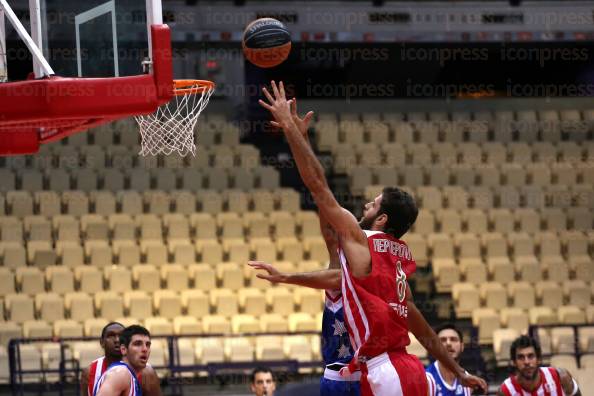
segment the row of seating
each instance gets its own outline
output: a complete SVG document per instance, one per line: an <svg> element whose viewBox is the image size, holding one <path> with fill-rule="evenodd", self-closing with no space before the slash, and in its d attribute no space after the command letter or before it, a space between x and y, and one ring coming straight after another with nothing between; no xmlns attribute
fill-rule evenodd
<svg viewBox="0 0 594 396"><path fill-rule="evenodd" d="M592 184L581 184L572 186L552 185L547 187L533 186L518 187L508 186L493 187L481 186L474 186L466 188L458 186L445 186L440 188L432 186L403 187L404 190L417 197L422 209L434 209L445 208L465 210L469 208L480 209L505 208L509 209L526 208L538 209L548 207L569 208L576 207L594 208L594 188ZM352 191L368 200L372 200L380 194L385 186L400 185L395 183L369 184L358 183L354 174L353 180L358 186L351 186ZM365 175L361 180L367 180Z"/></svg>
<svg viewBox="0 0 594 396"><path fill-rule="evenodd" d="M283 211L295 212L300 210L300 195L294 190L286 188L279 189L256 189L246 192L239 190L227 190L220 192L213 190L200 190L195 193L190 191L182 190L175 190L167 192L158 190L141 192L127 190L115 193L107 191L93 191L88 193L81 191L67 191L60 193L49 191L37 192L33 194L25 191L8 191L5 196L0 193L0 213L18 217L22 217L37 214L44 216L56 216L62 213L77 216L92 213L102 215L108 215L116 213L123 213L134 215L143 213L164 214L172 212L188 215L198 212L216 214L225 211L241 213L251 211L265 213L269 213L276 210Z"/></svg>
<svg viewBox="0 0 594 396"><path fill-rule="evenodd" d="M545 306L537 306L526 309L514 307L503 307L499 309L483 307L472 310L472 323L478 330L478 342L481 344L492 345L494 335L498 329L514 329L520 334L526 334L530 325L586 324L594 324L594 306L591 305L584 309L573 306L562 306L556 309Z"/></svg>
<svg viewBox="0 0 594 396"><path fill-rule="evenodd" d="M16 174L7 168L0 169L0 176L3 181L0 191L5 192L13 190L19 190L31 192L44 191L62 192L70 190L78 190L89 192L96 190L101 190L115 192L127 189L141 192L153 189L168 191L177 189L193 191L208 189L221 191L232 188L244 191L260 188L276 189L280 187L280 177L278 171L272 167L257 165L251 168L239 167L224 168L205 166L181 169L161 168L150 169L140 168L129 168L125 171L111 168L96 170L85 167L77 167L72 170L59 169L35 170L28 169Z"/></svg>
<svg viewBox="0 0 594 396"><path fill-rule="evenodd" d="M474 233L497 232L507 233L522 232L533 234L549 230L556 232L561 232L566 230L589 231L593 229L593 217L591 209L583 207L573 207L565 209L557 208L543 208L539 209L525 208L511 210L504 208L458 210L454 209L430 209L425 207L419 213L413 228L415 233L426 234L437 232L455 233L466 232ZM430 205L431 199L427 199L426 203Z"/></svg>
<svg viewBox="0 0 594 396"><path fill-rule="evenodd" d="M579 145L574 142L564 142L557 145L547 142L540 142L530 145L526 143L510 143L506 145L498 142L492 142L483 144L467 143L456 144L450 143L415 143L405 144L397 142L380 144L374 143L368 143L353 145L344 144L333 147L331 163L336 171L342 173L347 169L356 165L372 167L418 165L428 166L434 164L451 167L473 166L477 168L481 168L489 165L501 167L506 171L505 165L536 171L543 167L550 171L578 165L594 157L594 145L589 143Z"/></svg>
<svg viewBox="0 0 594 396"><path fill-rule="evenodd" d="M381 165L377 166L369 165L355 165L349 158L343 159L339 158L342 162L335 162L341 173L347 173L354 194L359 196L366 186L374 184L395 185L404 185L410 188L424 186L441 187L454 186L468 188L479 186L494 188L507 187L522 187L526 186L542 188L564 186L591 185L593 167L588 163L583 163L575 167L565 164L552 170L542 164L534 164L527 169L515 164L509 164L498 167L491 165L477 168L471 165L456 165L452 166L436 165L413 165L393 166Z"/></svg>
<svg viewBox="0 0 594 396"><path fill-rule="evenodd" d="M257 272L249 267L246 262L221 262L210 264L205 263L189 264L169 264L159 268L151 264L144 264L127 267L122 265L111 265L100 268L96 266L77 266L72 269L64 266L49 266L43 271L36 267L22 267L12 270L0 267L0 296L17 292L34 296L38 293L50 292L62 294L77 290L89 293L106 290L122 292L131 290L133 285L137 290L152 292L161 289L180 291L193 287L200 290L211 290L218 287L234 290L238 290L249 285L263 289L268 288L271 284L256 277ZM274 262L276 267L287 272L307 272L323 269L325 262L310 260L296 263L285 261Z"/></svg>
<svg viewBox="0 0 594 396"><path fill-rule="evenodd" d="M7 321L19 324L37 319L51 324L63 319L83 320L94 317L106 318L110 320L126 316L133 318L157 317L171 319L178 316L187 315L200 319L211 314L230 318L241 312L254 317L269 313L284 315L299 313L316 314L321 312L322 302L322 294L311 290L292 293L288 288L269 288L265 292L255 288L243 288L237 293L229 289L220 288L212 289L207 292L199 289L188 289L179 293L172 290L157 290L151 293L144 291L129 291L122 293L117 293L118 288L108 291L96 291L93 296L82 292L67 293L63 296L56 293L39 293L32 297L22 294L8 294L4 298Z"/></svg>
<svg viewBox="0 0 594 396"><path fill-rule="evenodd" d="M533 284L526 281L512 281L507 283L495 282L488 282L480 284L470 283L455 283L452 287L452 293L455 304L456 316L462 318L471 318L474 310L481 307L494 308L512 307L516 308L527 309L537 306L543 306L555 309L570 305L584 310L589 307L594 296L594 287L592 283L578 279L565 281L561 283L552 281L540 281ZM585 320L585 314L582 319Z"/></svg>
<svg viewBox="0 0 594 396"><path fill-rule="evenodd" d="M199 318L192 316L179 316L168 318L160 316L154 317L134 318L130 316L112 317L89 317L80 320L68 319L60 319L50 323L43 320L29 320L22 323L12 322L0 322L0 345L6 346L10 338L34 338L38 337L45 338L55 337L66 338L93 336L97 328L101 329L108 321L118 321L125 325L134 324L144 324L153 336L177 334L233 334L275 332L292 332L319 331L321 324L321 314L313 315L303 312L298 312L285 315L276 313L263 314L258 317L248 314L236 314L231 316L213 315L204 315Z"/></svg>
<svg viewBox="0 0 594 396"><path fill-rule="evenodd" d="M88 264L92 266L101 267L117 264L129 266L141 263L154 264L160 266L169 263L190 263L199 262L216 263L224 261L243 262L253 259L268 261L281 260L293 262L307 260L324 261L328 259L328 253L324 241L321 237L305 237L302 242L294 237L279 238L275 243L267 237L252 240L248 245L243 238L225 240L221 243L215 239L197 240L193 242L189 240L172 240L167 244L154 240L142 241L138 244L135 240L123 240L110 242L89 240L82 245L77 241L58 241L54 247L51 241L29 241L25 247L21 242L0 242L0 263L6 268L19 268L28 264L41 268L57 264L59 262L66 267L74 267Z"/></svg>
<svg viewBox="0 0 594 396"><path fill-rule="evenodd" d="M213 215L206 213L194 213L189 215L168 213L161 216L156 214L112 214L105 216L94 214L83 214L80 218L70 215L56 215L49 217L37 215L21 218L10 216L0 218L0 241L23 241L48 240L65 241L70 240L79 241L82 235L85 241L94 240L133 240L139 238L143 240L178 240L194 238L198 239L237 238L250 237L250 239L271 237L320 236L318 215L312 211L298 211L293 213L286 211L276 211L268 214L257 212L223 212Z"/></svg>

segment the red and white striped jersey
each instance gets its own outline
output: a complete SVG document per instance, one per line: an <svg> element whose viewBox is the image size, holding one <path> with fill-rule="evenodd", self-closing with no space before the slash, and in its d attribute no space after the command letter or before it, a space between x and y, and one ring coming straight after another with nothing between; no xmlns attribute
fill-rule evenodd
<svg viewBox="0 0 594 396"><path fill-rule="evenodd" d="M342 289L344 314L355 355L355 359L360 357L371 358L385 352L403 350L410 342L408 335L406 291L407 287L407 279L416 269L416 264L406 243L382 232L376 231L365 231L371 256L371 273L364 277L354 277L352 273L343 250L339 248L339 256L342 269Z"/></svg>
<svg viewBox="0 0 594 396"><path fill-rule="evenodd" d="M557 370L553 367L542 367L539 369L540 373L540 384L538 388L531 392L523 389L518 382L516 376L512 376L504 381L500 388L501 392L507 396L566 396L562 388L560 378Z"/></svg>

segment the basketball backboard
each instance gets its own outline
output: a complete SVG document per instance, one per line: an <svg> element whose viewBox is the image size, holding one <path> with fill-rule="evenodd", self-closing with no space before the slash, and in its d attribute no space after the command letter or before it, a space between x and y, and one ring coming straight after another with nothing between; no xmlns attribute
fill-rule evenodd
<svg viewBox="0 0 594 396"><path fill-rule="evenodd" d="M152 19L153 7L157 8L160 15L160 1L129 0L42 0L40 4L41 27L42 33L43 53L57 75L65 77L116 77L143 74L142 61L149 57L149 36L146 22ZM158 21L153 20L149 24L161 23L160 16Z"/></svg>

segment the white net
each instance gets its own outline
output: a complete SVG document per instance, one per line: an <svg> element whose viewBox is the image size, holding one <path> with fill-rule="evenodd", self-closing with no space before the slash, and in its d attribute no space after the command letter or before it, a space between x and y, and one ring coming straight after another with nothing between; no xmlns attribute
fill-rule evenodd
<svg viewBox="0 0 594 396"><path fill-rule="evenodd" d="M187 94L175 95L170 102L159 107L154 113L147 115L140 115L135 117L141 133L141 149L139 154L145 156L163 154L168 155L175 152L181 156L185 156L190 153L195 156L196 152L196 146L194 140L194 129L201 113L207 105L214 90L213 85L199 85L186 87Z"/></svg>

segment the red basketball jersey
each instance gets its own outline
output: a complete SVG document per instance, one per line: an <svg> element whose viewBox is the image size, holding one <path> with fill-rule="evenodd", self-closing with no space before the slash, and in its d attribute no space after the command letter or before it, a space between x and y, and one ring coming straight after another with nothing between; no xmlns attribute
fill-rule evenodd
<svg viewBox="0 0 594 396"><path fill-rule="evenodd" d="M365 277L358 277L353 276L343 250L339 248L339 256L343 273L342 282L342 292L345 317L356 358L371 358L385 352L403 350L410 342L408 335L406 292L407 286L407 279L416 269L416 264L406 243L382 232L374 231L365 231L371 256L371 273Z"/></svg>
<svg viewBox="0 0 594 396"><path fill-rule="evenodd" d="M523 390L519 384L515 376L512 376L505 380L501 387L501 392L507 396L565 396L565 393L563 392L559 375L556 369L552 367L542 367L539 369L540 379L540 384L538 388L531 392Z"/></svg>

